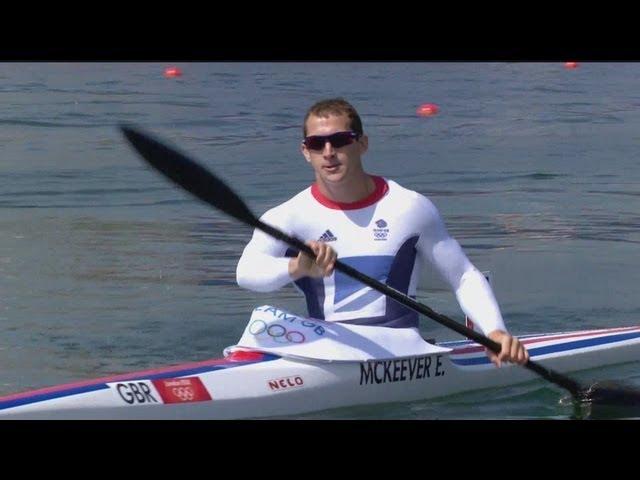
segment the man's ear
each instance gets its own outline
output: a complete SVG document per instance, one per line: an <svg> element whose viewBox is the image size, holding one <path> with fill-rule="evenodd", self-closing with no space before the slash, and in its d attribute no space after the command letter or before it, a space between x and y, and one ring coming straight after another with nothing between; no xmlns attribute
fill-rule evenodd
<svg viewBox="0 0 640 480"><path fill-rule="evenodd" d="M300 147L301 152L305 158L307 162L311 163L310 155L308 150L304 144L304 143L301 142Z"/></svg>
<svg viewBox="0 0 640 480"><path fill-rule="evenodd" d="M368 136L365 134L363 134L359 140L359 142L361 146L361 154L364 154L368 149Z"/></svg>

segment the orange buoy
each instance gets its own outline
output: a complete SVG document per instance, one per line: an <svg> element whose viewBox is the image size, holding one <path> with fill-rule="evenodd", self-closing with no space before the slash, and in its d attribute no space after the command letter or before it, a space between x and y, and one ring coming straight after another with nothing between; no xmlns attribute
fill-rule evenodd
<svg viewBox="0 0 640 480"><path fill-rule="evenodd" d="M182 70L177 67L169 67L164 70L164 76L168 78L177 77L182 76Z"/></svg>
<svg viewBox="0 0 640 480"><path fill-rule="evenodd" d="M574 69L578 68L578 62L571 61L569 62L565 62L564 66L565 66L566 69Z"/></svg>
<svg viewBox="0 0 640 480"><path fill-rule="evenodd" d="M432 103L426 103L419 106L416 112L418 116L432 116L438 113L440 108L436 105Z"/></svg>

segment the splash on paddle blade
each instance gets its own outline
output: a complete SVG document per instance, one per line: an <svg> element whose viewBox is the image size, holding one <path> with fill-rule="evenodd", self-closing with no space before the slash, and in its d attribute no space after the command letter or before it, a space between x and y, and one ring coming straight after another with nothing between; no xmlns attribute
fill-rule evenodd
<svg viewBox="0 0 640 480"><path fill-rule="evenodd" d="M591 385L590 387L583 390L578 398L569 396L561 399L560 403L566 405L573 401L574 412L573 419L609 419L640 418L640 391L637 385L633 385L617 381L600 381Z"/></svg>
<svg viewBox="0 0 640 480"><path fill-rule="evenodd" d="M588 402L592 404L616 406L635 407L640 408L640 391L637 386L625 383L613 381L600 381L595 383L583 392L583 402Z"/></svg>

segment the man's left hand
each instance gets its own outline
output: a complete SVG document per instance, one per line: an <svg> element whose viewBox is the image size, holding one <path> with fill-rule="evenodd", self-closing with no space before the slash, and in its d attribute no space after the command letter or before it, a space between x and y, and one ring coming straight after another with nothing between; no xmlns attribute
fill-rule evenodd
<svg viewBox="0 0 640 480"><path fill-rule="evenodd" d="M516 363L521 365L526 363L529 359L529 355L527 351L520 341L506 332L501 330L495 330L488 334L488 338L502 345L500 354L496 354L487 348L487 354L490 360L498 367L502 366L502 362L507 362Z"/></svg>

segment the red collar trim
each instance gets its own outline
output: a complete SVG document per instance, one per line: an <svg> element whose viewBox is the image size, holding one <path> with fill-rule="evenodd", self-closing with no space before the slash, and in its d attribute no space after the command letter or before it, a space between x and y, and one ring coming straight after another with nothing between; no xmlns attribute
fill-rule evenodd
<svg viewBox="0 0 640 480"><path fill-rule="evenodd" d="M364 208L376 203L388 192L389 188L388 184L382 177L376 176L371 176L375 185L374 191L367 197L356 202L348 203L337 202L330 199L321 193L317 183L311 184L311 193L317 201L328 208L340 210L352 210Z"/></svg>

